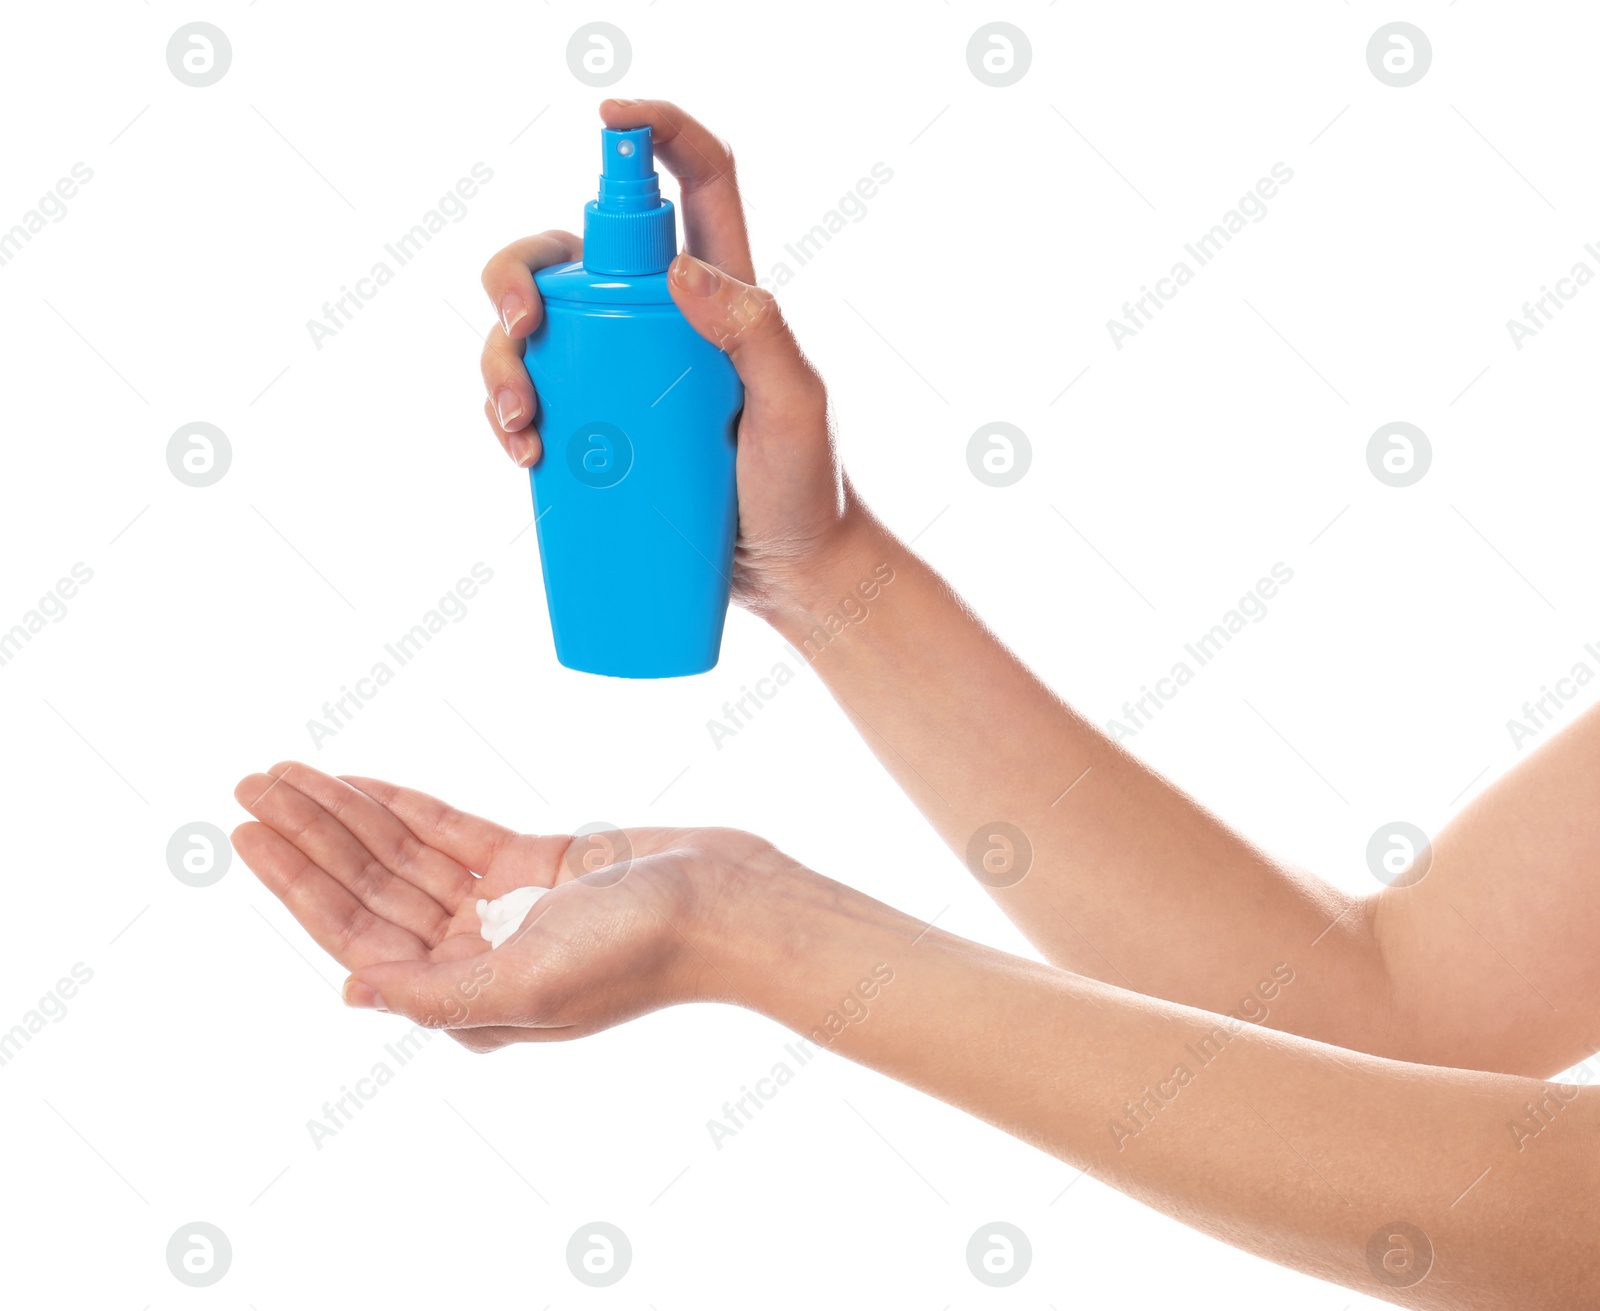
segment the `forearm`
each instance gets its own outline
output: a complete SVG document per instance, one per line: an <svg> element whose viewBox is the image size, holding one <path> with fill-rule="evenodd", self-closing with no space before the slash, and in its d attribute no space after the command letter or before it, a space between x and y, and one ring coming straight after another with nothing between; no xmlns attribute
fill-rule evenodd
<svg viewBox="0 0 1600 1311"><path fill-rule="evenodd" d="M1388 1027L1382 965L1364 908L1347 896L1276 865L1172 785L1140 764L1062 702L992 634L929 567L868 515L861 514L807 600L770 616L775 626L816 671L882 762L967 866L1048 960L1087 976L1213 1011L1232 1012L1258 982L1280 966L1293 971L1296 984L1272 1011L1271 1024L1308 1036L1397 1056Z"/></svg>
<svg viewBox="0 0 1600 1311"><path fill-rule="evenodd" d="M826 880L808 876L764 880L703 948L741 1000L810 1039L972 1113L1186 1223L1258 1255L1343 1284L1418 1307L1549 1307L1578 1305L1600 1222L1600 1135L1589 1095L1520 1078L1403 1064L1341 1050L1116 989L954 938ZM1433 1251L1431 1274L1405 1289L1402 1269L1385 1281L1369 1265L1369 1241L1387 1251L1386 1229L1399 1221L1425 1233Z"/></svg>

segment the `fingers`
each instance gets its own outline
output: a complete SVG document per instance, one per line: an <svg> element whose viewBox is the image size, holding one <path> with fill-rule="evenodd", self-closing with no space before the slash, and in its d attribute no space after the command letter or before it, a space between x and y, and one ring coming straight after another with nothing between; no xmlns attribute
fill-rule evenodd
<svg viewBox="0 0 1600 1311"><path fill-rule="evenodd" d="M234 848L259 879L283 903L320 946L349 970L381 962L422 958L427 946L417 936L372 913L360 901L284 837L262 823L246 822L231 834Z"/></svg>
<svg viewBox="0 0 1600 1311"><path fill-rule="evenodd" d="M485 403L486 417L507 455L521 467L529 467L539 459L542 448L539 432L532 425L537 410L537 398L520 353L520 344L511 341L500 326L490 330L480 362L488 398Z"/></svg>
<svg viewBox="0 0 1600 1311"><path fill-rule="evenodd" d="M423 792L364 777L345 775L341 779L386 808L423 843L445 854L470 871L483 875L494 862L497 855L519 837L515 831L491 821L460 810Z"/></svg>
<svg viewBox="0 0 1600 1311"><path fill-rule="evenodd" d="M542 302L533 280L533 272L541 268L579 259L582 248L581 239L566 231L550 231L514 242L492 257L482 271L481 280L500 320L501 329L511 341L520 343L537 328L543 317Z"/></svg>
<svg viewBox="0 0 1600 1311"><path fill-rule="evenodd" d="M533 279L535 270L580 258L582 241L565 231L551 231L513 243L494 255L482 271L481 280L501 322L489 333L480 361L488 398L485 409L491 428L508 456L521 467L530 467L541 455L539 432L532 427L538 402L522 359L523 344L543 320L542 302Z"/></svg>
<svg viewBox="0 0 1600 1311"><path fill-rule="evenodd" d="M679 181L684 221L686 248L700 258L723 269L744 282L754 282L755 276L731 149L702 124L670 102L655 100L609 100L602 102L599 110L606 127L616 130L650 126L655 156Z"/></svg>
<svg viewBox="0 0 1600 1311"><path fill-rule="evenodd" d="M298 762L285 762L269 771L321 806L387 869L420 889L449 914L454 914L466 899L477 897L476 880L468 869L449 856L419 840L390 810L351 784Z"/></svg>
<svg viewBox="0 0 1600 1311"><path fill-rule="evenodd" d="M320 804L285 779L286 766L279 765L270 773L247 776L235 789L235 796L243 807L299 850L309 863L328 874L372 914L403 929L431 948L445 938L452 915L427 893L389 869Z"/></svg>
<svg viewBox="0 0 1600 1311"><path fill-rule="evenodd" d="M668 286L675 302L698 333L727 352L746 388L746 417L791 420L806 417L807 406L816 409L820 419L826 407L821 381L791 333L771 292L738 280L685 253L669 266Z"/></svg>

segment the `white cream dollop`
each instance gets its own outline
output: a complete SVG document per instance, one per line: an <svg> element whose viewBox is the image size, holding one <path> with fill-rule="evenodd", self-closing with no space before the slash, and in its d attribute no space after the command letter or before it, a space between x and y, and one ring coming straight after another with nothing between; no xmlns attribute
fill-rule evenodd
<svg viewBox="0 0 1600 1311"><path fill-rule="evenodd" d="M494 900L480 899L475 903L480 922L480 935L491 944L491 948L497 948L517 933L534 905L549 889L531 886L515 889Z"/></svg>

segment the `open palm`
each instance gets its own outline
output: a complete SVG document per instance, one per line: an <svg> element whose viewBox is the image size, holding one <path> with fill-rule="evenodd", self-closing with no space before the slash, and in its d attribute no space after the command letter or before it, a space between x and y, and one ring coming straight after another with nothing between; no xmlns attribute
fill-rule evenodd
<svg viewBox="0 0 1600 1311"><path fill-rule="evenodd" d="M334 777L293 761L241 780L234 795L257 820L236 828L232 840L241 857L324 949L359 978L346 985L347 1001L402 1012L425 1024L451 1028L467 1046L483 1051L514 1041L588 1033L650 1009L703 994L703 970L683 962L688 942L679 926L693 918L710 872L725 858L738 862L766 845L731 830L627 829L579 838L522 834L410 789L359 776ZM540 900L516 937L494 951L481 935L476 903L525 886L567 890Z"/></svg>

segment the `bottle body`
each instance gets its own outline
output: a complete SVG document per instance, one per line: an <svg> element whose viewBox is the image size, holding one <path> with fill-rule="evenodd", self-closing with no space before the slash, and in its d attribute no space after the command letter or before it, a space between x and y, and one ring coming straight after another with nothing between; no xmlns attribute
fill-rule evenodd
<svg viewBox="0 0 1600 1311"><path fill-rule="evenodd" d="M546 597L558 661L581 672L633 678L670 677L705 672L717 663L730 590L737 525L735 431L743 389L726 354L698 335L672 303L663 272L629 277L591 273L576 263L540 270L535 278L544 302L544 320L527 341L524 358L540 402L536 420L544 450L530 474Z"/></svg>

